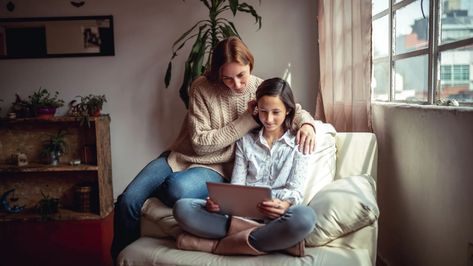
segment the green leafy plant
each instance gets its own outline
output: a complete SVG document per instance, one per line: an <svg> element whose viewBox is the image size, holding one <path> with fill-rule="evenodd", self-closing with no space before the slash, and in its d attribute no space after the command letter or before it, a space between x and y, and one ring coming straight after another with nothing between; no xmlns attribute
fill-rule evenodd
<svg viewBox="0 0 473 266"><path fill-rule="evenodd" d="M59 92L56 91L53 95L46 89L41 87L30 96L29 95L27 100L22 99L17 93L16 95L15 102L13 102L10 111L16 113L17 117L29 117L40 114L45 112L50 113L52 117L56 109L64 105L64 100L59 98Z"/></svg>
<svg viewBox="0 0 473 266"><path fill-rule="evenodd" d="M15 113L17 118L29 117L33 116L33 112L32 107L29 101L27 100L23 100L20 96L19 94L15 94L15 100L12 104L10 108L10 112Z"/></svg>
<svg viewBox="0 0 473 266"><path fill-rule="evenodd" d="M86 125L90 126L89 119L90 116L97 116L99 115L104 103L107 102L106 95L96 95L90 94L87 96L76 96L81 100L77 104L75 99L69 103L70 108L69 115L80 117L80 121L81 125L88 124Z"/></svg>
<svg viewBox="0 0 473 266"><path fill-rule="evenodd" d="M104 103L107 102L106 97L105 95L96 95L90 94L87 96L76 96L80 98L80 103L78 104L84 112L85 112L92 116L96 115L97 113L101 111Z"/></svg>
<svg viewBox="0 0 473 266"><path fill-rule="evenodd" d="M41 190L42 198L38 203L37 202L36 208L40 215L42 220L50 220L52 219L52 215L58 212L60 204L60 200L58 198L54 198L50 196L45 194Z"/></svg>
<svg viewBox="0 0 473 266"><path fill-rule="evenodd" d="M65 137L67 133L62 129L58 131L56 135L50 137L50 139L46 140L43 145L42 155L45 157L49 158L51 160L51 164L56 165L59 161L59 157L63 154L64 154L66 150L66 146Z"/></svg>
<svg viewBox="0 0 473 266"><path fill-rule="evenodd" d="M191 51L185 63L185 71L182 84L179 90L180 96L187 108L189 99L188 91L191 84L194 79L204 73L210 62L211 54L212 50L219 41L232 36L236 36L240 37L238 32L233 22L223 16L227 11L231 11L234 17L239 12L249 13L255 19L259 30L261 27L262 19L251 5L245 3L241 3L237 0L199 0L205 5L209 12L207 19L203 19L199 21L188 30L181 35L173 44L172 49L172 56L169 62L165 76L164 82L166 87L168 87L172 76L172 60L178 55L178 51L182 49L188 41L194 39Z"/></svg>
<svg viewBox="0 0 473 266"><path fill-rule="evenodd" d="M29 102L29 103L33 109L38 108L58 108L63 106L64 105L64 101L58 97L60 92L56 91L53 96L48 90L40 87L37 91L35 91L32 95L28 96Z"/></svg>

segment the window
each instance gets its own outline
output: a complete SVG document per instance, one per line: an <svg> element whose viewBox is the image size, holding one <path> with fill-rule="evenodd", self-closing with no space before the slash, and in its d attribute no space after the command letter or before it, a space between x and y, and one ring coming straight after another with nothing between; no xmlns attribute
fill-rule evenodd
<svg viewBox="0 0 473 266"><path fill-rule="evenodd" d="M372 0L372 57L373 61L372 74L372 101L401 102L427 104L433 104L440 100L452 99L457 100L460 104L473 106L473 38L473 1L469 0Z"/></svg>

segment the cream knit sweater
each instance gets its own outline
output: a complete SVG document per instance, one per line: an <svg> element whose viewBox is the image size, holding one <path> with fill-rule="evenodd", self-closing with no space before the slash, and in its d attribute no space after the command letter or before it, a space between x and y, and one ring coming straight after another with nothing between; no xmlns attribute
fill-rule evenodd
<svg viewBox="0 0 473 266"><path fill-rule="evenodd" d="M263 80L254 76L249 77L245 91L241 93L236 93L221 84L210 83L205 76L201 76L191 84L189 109L177 138L170 148L171 152L168 157L168 162L173 171L181 171L191 167L199 166L213 169L228 179L231 177L234 155L234 148L235 142L252 129L259 126L247 110L247 103L255 98L256 89ZM298 104L293 127L298 128L303 124L309 123L315 126L315 121L309 113L302 110Z"/></svg>

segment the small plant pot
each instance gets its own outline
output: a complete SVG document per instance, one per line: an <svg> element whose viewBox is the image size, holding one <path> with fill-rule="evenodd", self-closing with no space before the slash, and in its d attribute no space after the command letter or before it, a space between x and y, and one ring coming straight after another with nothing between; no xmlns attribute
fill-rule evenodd
<svg viewBox="0 0 473 266"><path fill-rule="evenodd" d="M47 197L49 198L44 198L39 201L37 207L36 207L43 221L44 220L50 220L54 217L51 216L55 214L59 211L60 202L58 198L53 198Z"/></svg>
<svg viewBox="0 0 473 266"><path fill-rule="evenodd" d="M55 116L56 108L52 107L41 107L36 109L36 117L40 119L49 119Z"/></svg>
<svg viewBox="0 0 473 266"><path fill-rule="evenodd" d="M61 153L59 152L51 152L50 157L50 165L51 165L55 166L59 164L60 160Z"/></svg>
<svg viewBox="0 0 473 266"><path fill-rule="evenodd" d="M100 116L101 112L101 109L95 109L97 110L93 110L89 111L89 115L92 117L96 117Z"/></svg>

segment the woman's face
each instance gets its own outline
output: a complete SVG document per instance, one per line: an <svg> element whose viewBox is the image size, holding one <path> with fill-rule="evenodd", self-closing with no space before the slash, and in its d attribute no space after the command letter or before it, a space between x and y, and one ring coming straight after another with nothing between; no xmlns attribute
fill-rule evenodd
<svg viewBox="0 0 473 266"><path fill-rule="evenodd" d="M243 65L236 62L226 63L226 64L222 65L221 70L221 80L228 88L237 93L241 93L245 90L250 74L250 65Z"/></svg>
<svg viewBox="0 0 473 266"><path fill-rule="evenodd" d="M259 99L257 103L258 111L258 116L264 127L266 133L272 132L277 133L284 130L283 125L285 119L287 114L286 108L284 104L278 96L264 96Z"/></svg>

